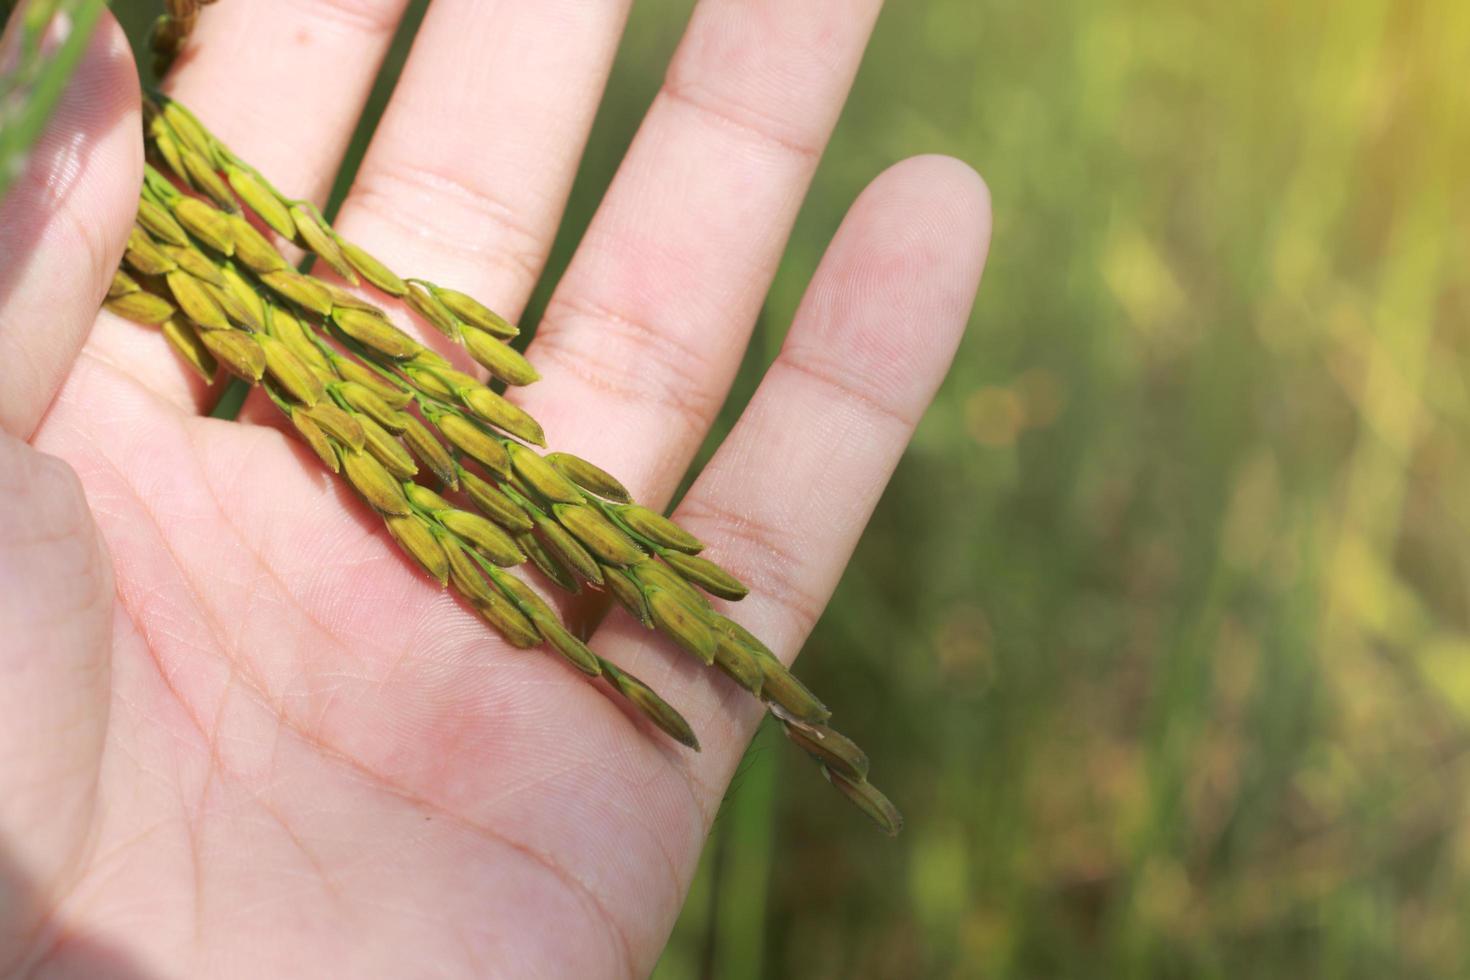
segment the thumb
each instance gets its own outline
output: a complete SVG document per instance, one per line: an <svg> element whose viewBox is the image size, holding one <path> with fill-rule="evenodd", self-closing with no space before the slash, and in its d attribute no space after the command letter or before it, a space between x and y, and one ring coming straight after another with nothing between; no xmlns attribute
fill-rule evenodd
<svg viewBox="0 0 1470 980"><path fill-rule="evenodd" d="M143 164L138 76L125 38L112 16L104 14L86 52L23 171L0 203L0 430L27 440L65 378L95 318L125 244L135 214ZM14 20L6 41L15 42Z"/></svg>
<svg viewBox="0 0 1470 980"><path fill-rule="evenodd" d="M38 926L81 862L94 814L94 801L110 696L108 651L113 609L111 570L77 477L68 466L25 445L85 340L120 254L135 210L141 163L138 84L128 49L114 21L106 16L28 163L0 205L0 974Z"/></svg>
<svg viewBox="0 0 1470 980"><path fill-rule="evenodd" d="M110 696L108 655L114 596L111 569L75 472L65 464L0 431L0 975L6 971L8 953L24 947L26 937L44 918L48 904L68 886L83 853L94 814L94 801Z"/></svg>

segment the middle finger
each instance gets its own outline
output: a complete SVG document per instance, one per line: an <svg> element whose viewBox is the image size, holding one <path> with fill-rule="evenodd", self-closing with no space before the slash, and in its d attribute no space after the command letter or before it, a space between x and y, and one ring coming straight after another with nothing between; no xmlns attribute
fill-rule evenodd
<svg viewBox="0 0 1470 980"><path fill-rule="evenodd" d="M341 231L406 275L426 275L442 285L476 294L507 316L515 316L534 286L551 245L621 34L630 0L599 0L595 3L554 0L440 0L429 8L401 79L337 222Z"/></svg>
<svg viewBox="0 0 1470 980"><path fill-rule="evenodd" d="M816 165L843 105L881 0L700 0L664 84L547 310L529 354L544 378L516 398L543 423L552 445L609 467L644 501L657 507L667 499L710 425L728 389Z"/></svg>

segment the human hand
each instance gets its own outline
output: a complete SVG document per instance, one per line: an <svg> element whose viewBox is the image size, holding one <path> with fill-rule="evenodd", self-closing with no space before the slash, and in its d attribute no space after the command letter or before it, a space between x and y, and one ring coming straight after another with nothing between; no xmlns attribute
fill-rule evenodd
<svg viewBox="0 0 1470 980"><path fill-rule="evenodd" d="M209 395L152 330L95 312L131 224L141 164L136 80L120 34L108 24L0 219L0 547L0 968L47 975L636 976L649 972L674 922L711 820L761 711L755 702L616 613L597 631L592 646L648 681L694 724L704 751L691 754L649 729L555 658L512 649L398 555L375 516L277 428L200 419ZM529 354L544 378L518 395L557 447L605 464L651 507L666 503L720 407L878 10L875 0L702 0L661 91L545 315ZM678 518L754 590L734 614L789 661L821 612L908 437L947 367L970 308L988 240L988 200L978 177L954 160L924 157L897 165L864 191L831 244L780 354L739 423L679 508ZM337 223L343 234L388 261L519 312L542 270L617 43L628 3L440 1L429 8L404 75ZM210 9L168 87L234 148L292 194L322 202L403 5L402 0L231 0Z"/></svg>

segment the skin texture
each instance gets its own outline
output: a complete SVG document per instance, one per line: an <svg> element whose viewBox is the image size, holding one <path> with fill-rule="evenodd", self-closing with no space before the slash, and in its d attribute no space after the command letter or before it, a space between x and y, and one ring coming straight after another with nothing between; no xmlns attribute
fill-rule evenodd
<svg viewBox="0 0 1470 980"><path fill-rule="evenodd" d="M616 614L592 638L599 651L643 677L686 714L705 746L697 755L670 743L550 655L512 651L397 554L375 518L252 400L241 425L197 417L208 397L152 331L96 311L131 221L140 171L137 83L120 32L106 23L25 176L0 207L0 810L0 976L645 976L675 920L716 807L760 712L745 695ZM551 444L609 467L648 505L666 502L725 394L878 10L873 0L702 0L656 100L528 352L544 379L518 397L546 426ZM954 160L921 156L882 173L854 204L814 278L784 347L739 423L675 515L754 590L735 616L789 660L820 614L885 483L948 365L968 316L989 240L989 196L976 174ZM620 1L439 0L430 8L404 76L339 220L344 233L404 272L426 272L513 315L523 306L547 255L627 12ZM288 193L322 200L403 4L397 0L255 0L210 6L167 86Z"/></svg>

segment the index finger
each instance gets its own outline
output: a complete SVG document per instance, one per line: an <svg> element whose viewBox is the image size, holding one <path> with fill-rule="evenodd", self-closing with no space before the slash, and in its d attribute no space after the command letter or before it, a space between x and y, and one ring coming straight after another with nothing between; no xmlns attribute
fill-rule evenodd
<svg viewBox="0 0 1470 980"><path fill-rule="evenodd" d="M205 7L192 38L162 86L197 115L210 131L265 175L283 194L323 204L408 0L229 0ZM146 388L187 411L200 409L207 398L206 386L175 357L158 330L105 314L98 322L89 344L105 360L117 366Z"/></svg>

